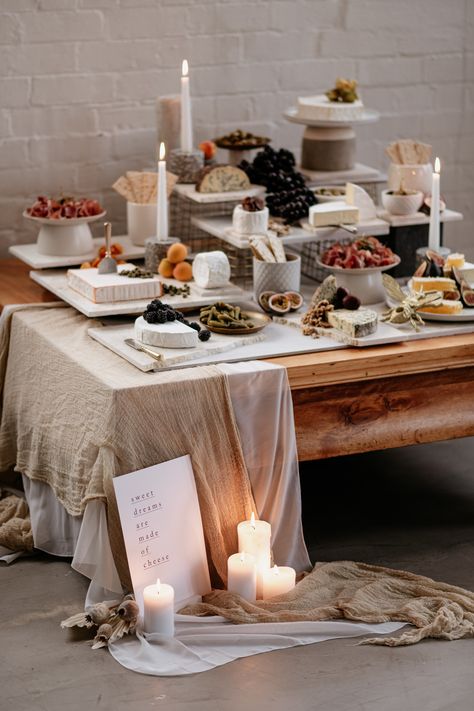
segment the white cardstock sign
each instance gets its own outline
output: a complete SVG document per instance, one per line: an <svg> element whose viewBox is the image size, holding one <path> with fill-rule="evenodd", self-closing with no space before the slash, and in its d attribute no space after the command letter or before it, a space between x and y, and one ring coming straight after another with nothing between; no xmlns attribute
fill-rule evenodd
<svg viewBox="0 0 474 711"><path fill-rule="evenodd" d="M207 594L211 590L201 517L193 471L190 456L182 457L114 478L114 486L135 597L143 613L143 590L145 586L156 583L157 579L174 587L176 608L187 599Z"/></svg>

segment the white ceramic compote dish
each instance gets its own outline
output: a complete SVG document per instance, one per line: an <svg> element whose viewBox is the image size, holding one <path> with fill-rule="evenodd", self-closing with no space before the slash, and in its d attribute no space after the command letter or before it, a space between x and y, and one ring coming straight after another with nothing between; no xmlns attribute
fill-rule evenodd
<svg viewBox="0 0 474 711"><path fill-rule="evenodd" d="M337 266L330 266L318 260L318 265L333 273L336 279L337 285L345 288L351 294L358 297L362 305L384 302L386 298L386 294L382 278L382 273L396 266L400 263L400 258L395 255L395 260L390 264L382 266L359 268L344 268Z"/></svg>
<svg viewBox="0 0 474 711"><path fill-rule="evenodd" d="M37 240L37 249L40 254L51 256L74 256L85 255L95 250L89 223L105 217L106 210L99 214L85 217L56 219L32 216L25 211L22 216L41 225Z"/></svg>

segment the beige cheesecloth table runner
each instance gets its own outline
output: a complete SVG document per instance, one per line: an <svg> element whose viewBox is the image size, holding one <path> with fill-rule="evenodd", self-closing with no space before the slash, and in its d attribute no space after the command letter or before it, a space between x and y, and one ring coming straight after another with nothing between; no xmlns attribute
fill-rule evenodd
<svg viewBox="0 0 474 711"><path fill-rule="evenodd" d="M128 568L112 484L112 477L191 453L203 523L212 583L218 587L226 581L227 557L237 549L236 525L248 517L255 507L230 400L225 376L212 365L183 371L152 374L142 373L86 336L91 322L71 309L38 309L15 312L10 338L10 352L16 354L9 361L5 376L3 408L0 435L0 470L13 466L29 477L49 484L68 512L73 515L82 514L88 501L98 498L107 499L109 533L115 560L122 582L129 584ZM4 357L7 335L0 349Z"/></svg>

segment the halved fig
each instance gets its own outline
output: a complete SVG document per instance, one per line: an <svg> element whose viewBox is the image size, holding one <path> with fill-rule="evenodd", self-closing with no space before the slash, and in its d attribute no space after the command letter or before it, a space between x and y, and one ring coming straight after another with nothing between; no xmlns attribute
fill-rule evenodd
<svg viewBox="0 0 474 711"><path fill-rule="evenodd" d="M288 291L283 294L288 298L290 302L290 307L291 311L297 311L303 304L303 296L299 292L293 291Z"/></svg>
<svg viewBox="0 0 474 711"><path fill-rule="evenodd" d="M286 295L281 293L279 295L278 293L273 295L269 299L269 307L272 312L279 315L284 314L289 312L291 308L291 304L290 300Z"/></svg>
<svg viewBox="0 0 474 711"><path fill-rule="evenodd" d="M258 302L262 309L267 312L270 312L269 304L268 302L271 296L275 295L277 293L273 291L265 291L260 294L258 298Z"/></svg>

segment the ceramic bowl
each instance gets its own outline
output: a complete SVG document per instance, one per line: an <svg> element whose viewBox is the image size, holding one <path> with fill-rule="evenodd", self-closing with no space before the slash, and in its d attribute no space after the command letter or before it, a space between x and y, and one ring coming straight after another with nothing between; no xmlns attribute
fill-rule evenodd
<svg viewBox="0 0 474 711"><path fill-rule="evenodd" d="M385 301L386 294L382 278L382 273L396 266L400 263L400 259L397 255L395 260L392 264L378 267L370 267L354 269L346 269L339 267L326 265L319 260L317 264L335 275L337 285L346 288L350 294L357 296L363 305L378 303Z"/></svg>
<svg viewBox="0 0 474 711"><path fill-rule="evenodd" d="M317 186L312 189L319 203L344 201L346 196L346 189L344 185L326 185L322 186ZM321 194L320 190L321 191L325 190L330 191L336 191L340 194Z"/></svg>
<svg viewBox="0 0 474 711"><path fill-rule="evenodd" d="M382 193L382 205L391 215L411 215L417 212L423 203L424 196L423 192L418 191L405 195L394 194L391 190L384 190Z"/></svg>

